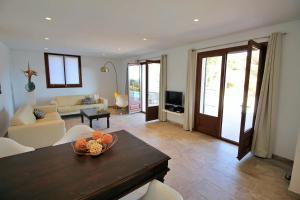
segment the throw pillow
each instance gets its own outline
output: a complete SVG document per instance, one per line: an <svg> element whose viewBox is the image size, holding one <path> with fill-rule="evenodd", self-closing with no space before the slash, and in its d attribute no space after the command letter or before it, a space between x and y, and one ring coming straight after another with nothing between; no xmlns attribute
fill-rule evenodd
<svg viewBox="0 0 300 200"><path fill-rule="evenodd" d="M82 104L84 105L95 104L96 103L95 100L90 97L86 97L82 100Z"/></svg>
<svg viewBox="0 0 300 200"><path fill-rule="evenodd" d="M45 113L42 111L38 109L34 109L34 112L33 113L37 120L38 119L43 119L45 117Z"/></svg>

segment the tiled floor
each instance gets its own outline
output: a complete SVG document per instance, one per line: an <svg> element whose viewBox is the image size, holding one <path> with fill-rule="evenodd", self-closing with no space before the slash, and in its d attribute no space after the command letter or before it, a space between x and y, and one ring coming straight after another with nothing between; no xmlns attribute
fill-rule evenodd
<svg viewBox="0 0 300 200"><path fill-rule="evenodd" d="M196 200L207 199L212 200L243 199L264 199L277 200L300 199L299 196L288 193L288 181L284 179L285 173L289 167L284 164L277 161L261 159L249 155L241 161L236 160L237 151L237 147L228 143L218 140L206 135L196 132L189 132L185 131L177 125L166 122L157 122L145 123L143 114L139 113L130 115L112 115L111 120L111 128L106 129L106 119L93 122L93 127L101 129L105 132L111 132L117 130L124 129L167 154L172 158L169 163L170 170L165 179L165 183L169 185L181 193L185 200ZM80 123L80 117L65 118L67 129ZM132 199L144 193L146 186L140 190L123 199ZM87 119L84 123L88 124Z"/></svg>

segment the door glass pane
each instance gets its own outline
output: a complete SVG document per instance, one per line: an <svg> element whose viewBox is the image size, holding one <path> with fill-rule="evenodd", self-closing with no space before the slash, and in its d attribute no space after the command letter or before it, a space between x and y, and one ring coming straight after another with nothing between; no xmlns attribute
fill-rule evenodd
<svg viewBox="0 0 300 200"><path fill-rule="evenodd" d="M243 98L246 67L247 51L241 52L227 53L226 71L225 84L223 113L222 130L222 137L233 141L238 142L239 141L240 129L241 118Z"/></svg>
<svg viewBox="0 0 300 200"><path fill-rule="evenodd" d="M78 58L76 57L71 57L67 56L65 57L65 61L66 79L66 84L80 84L79 75L79 65Z"/></svg>
<svg viewBox="0 0 300 200"><path fill-rule="evenodd" d="M50 84L65 84L64 69L63 56L51 55L48 56L49 62L49 68Z"/></svg>
<svg viewBox="0 0 300 200"><path fill-rule="evenodd" d="M260 50L256 48L253 48L252 50L251 61L250 71L249 82L247 102L246 113L245 125L245 129L244 130L246 131L252 128L253 120L255 106L255 102L257 83L258 69L260 53Z"/></svg>
<svg viewBox="0 0 300 200"><path fill-rule="evenodd" d="M130 113L139 112L141 108L141 97L140 78L140 65L129 65L128 68L128 72L129 90L129 111Z"/></svg>
<svg viewBox="0 0 300 200"><path fill-rule="evenodd" d="M203 58L202 61L201 82L200 104L200 113L217 117L218 115L219 106L220 84L221 77L222 61L222 56L214 56L216 57L211 57Z"/></svg>
<svg viewBox="0 0 300 200"><path fill-rule="evenodd" d="M154 106L158 106L159 104L159 93L160 75L160 63L149 63L148 66L148 107Z"/></svg>
<svg viewBox="0 0 300 200"><path fill-rule="evenodd" d="M143 65L141 65L142 75L141 79L142 77L142 112L146 112L146 66L144 63Z"/></svg>

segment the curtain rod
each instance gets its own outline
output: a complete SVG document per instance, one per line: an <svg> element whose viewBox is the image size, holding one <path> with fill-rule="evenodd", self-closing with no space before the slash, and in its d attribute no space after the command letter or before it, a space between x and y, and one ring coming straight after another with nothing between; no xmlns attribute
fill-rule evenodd
<svg viewBox="0 0 300 200"><path fill-rule="evenodd" d="M220 44L208 47L199 48L197 49L193 49L194 51L198 51L200 50L212 48L222 46L233 44L245 42L247 42L250 40L240 40L242 41L237 41L228 43ZM262 37L258 37L251 39L253 40L262 39L266 39L270 37L271 36L260 36ZM288 33L283 32L285 33L282 33L282 35L286 35Z"/></svg>
<svg viewBox="0 0 300 200"><path fill-rule="evenodd" d="M139 60L141 59L137 59L137 62L139 62L153 59L160 59L160 56L156 56L158 57L154 57L143 59Z"/></svg>

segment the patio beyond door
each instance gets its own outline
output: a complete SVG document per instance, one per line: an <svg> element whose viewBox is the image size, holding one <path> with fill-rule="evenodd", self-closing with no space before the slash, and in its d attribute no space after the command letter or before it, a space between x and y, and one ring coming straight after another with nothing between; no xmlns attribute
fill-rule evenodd
<svg viewBox="0 0 300 200"><path fill-rule="evenodd" d="M129 113L133 113L140 112L142 109L142 101L141 74L141 66L138 64L129 64L128 67L128 87L129 109Z"/></svg>

